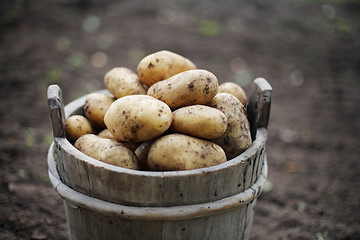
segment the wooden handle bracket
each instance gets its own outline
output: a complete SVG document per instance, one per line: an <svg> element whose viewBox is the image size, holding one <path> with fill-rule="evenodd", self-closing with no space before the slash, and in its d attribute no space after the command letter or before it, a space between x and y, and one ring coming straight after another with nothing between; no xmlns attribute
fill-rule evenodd
<svg viewBox="0 0 360 240"><path fill-rule="evenodd" d="M266 79L262 78L256 78L252 84L247 109L248 116L250 124L251 134L253 140L255 141L257 128L261 128L262 127L267 128L270 114L271 101L272 95L272 88Z"/></svg>
<svg viewBox="0 0 360 240"><path fill-rule="evenodd" d="M47 94L48 100L48 106L49 108L52 127L53 133L53 137L56 138L64 138L66 137L64 124L65 124L64 104L63 102L62 91L58 85L50 85L48 88Z"/></svg>

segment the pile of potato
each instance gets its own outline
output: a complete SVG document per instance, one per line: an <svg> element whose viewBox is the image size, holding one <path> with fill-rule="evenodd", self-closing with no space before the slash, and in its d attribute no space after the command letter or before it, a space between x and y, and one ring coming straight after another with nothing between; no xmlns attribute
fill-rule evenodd
<svg viewBox="0 0 360 240"><path fill-rule="evenodd" d="M73 115L68 118L65 124L66 135L76 148L85 154L98 160L114 165L131 169L159 171L187 170L212 166L225 162L240 154L252 144L249 124L245 108L247 99L244 91L239 85L229 82L224 83L219 86L216 76L207 70L199 69L189 60L184 57L169 51L160 51L145 57L139 62L136 73L127 68L121 67L115 68L106 73L104 80L105 85L112 96L96 93L87 95L84 107L85 116L79 115Z"/></svg>

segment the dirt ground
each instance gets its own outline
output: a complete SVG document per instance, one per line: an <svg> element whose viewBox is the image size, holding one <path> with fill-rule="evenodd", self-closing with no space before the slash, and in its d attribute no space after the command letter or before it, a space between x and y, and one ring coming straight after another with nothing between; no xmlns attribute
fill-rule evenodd
<svg viewBox="0 0 360 240"><path fill-rule="evenodd" d="M2 1L0 11L0 239L68 239L65 215L62 200L53 189L47 175L46 153L52 140L52 136L46 96L47 86L55 83L61 86L66 103L87 93L104 88L102 80L106 71L116 66L124 66L135 70L138 62L145 55L163 49L174 51L188 57L199 67L213 72L221 82L234 81L242 85L248 93L250 81L257 77L265 77L273 87L273 95L267 149L269 164L269 172L267 184L257 203L251 239L284 239L349 240L360 239L360 169L359 165L360 147L359 135L360 121L359 105L360 99L360 5L359 1L343 0L315 1L308 0L274 1L118 1L60 1Z"/></svg>

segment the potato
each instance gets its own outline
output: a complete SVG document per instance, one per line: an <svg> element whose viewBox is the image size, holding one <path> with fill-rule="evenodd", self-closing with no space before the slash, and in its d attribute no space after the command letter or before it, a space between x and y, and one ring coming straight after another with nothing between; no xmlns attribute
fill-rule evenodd
<svg viewBox="0 0 360 240"><path fill-rule="evenodd" d="M151 146L153 142L154 141L146 141L139 145L137 149L135 150L135 154L137 158L140 170L150 170L148 162L148 154Z"/></svg>
<svg viewBox="0 0 360 240"><path fill-rule="evenodd" d="M246 106L247 101L247 97L245 92L242 87L237 84L233 82L225 82L221 84L220 83L218 91L219 93L223 92L225 93L229 93L233 95L240 100L243 105Z"/></svg>
<svg viewBox="0 0 360 240"><path fill-rule="evenodd" d="M221 146L224 150L228 159L232 159L247 149L252 143L249 123L246 111L243 104L234 96L228 93L218 93L210 103L209 105L223 112L227 119L227 128L224 134L218 138L211 140Z"/></svg>
<svg viewBox="0 0 360 240"><path fill-rule="evenodd" d="M94 129L93 129L89 120L83 116L81 115L72 115L66 120L65 125L66 138L72 142L75 142L79 137L85 134L87 134L94 133Z"/></svg>
<svg viewBox="0 0 360 240"><path fill-rule="evenodd" d="M158 138L151 146L148 155L148 163L151 170L163 170L167 171L178 170L188 170L213 166L221 163L226 162L226 156L222 148L213 142L181 134L175 133Z"/></svg>
<svg viewBox="0 0 360 240"><path fill-rule="evenodd" d="M110 139L102 138L96 135L92 134L87 134L82 136L75 142L74 146L80 151L89 156L93 158L109 164L115 165L121 167L132 169L138 169L138 165L136 157L134 153L124 145L120 142L114 139Z"/></svg>
<svg viewBox="0 0 360 240"><path fill-rule="evenodd" d="M149 55L142 59L139 63L137 68L137 72L140 79L145 85L149 87L157 82L161 81L179 73L188 70L195 69L196 67L191 61L182 56L172 52L163 50Z"/></svg>
<svg viewBox="0 0 360 240"><path fill-rule="evenodd" d="M129 95L137 95L139 94L146 95L146 89L142 84L137 74L131 70L127 68L123 67L116 67L107 72L104 78L105 85L110 92L117 98Z"/></svg>
<svg viewBox="0 0 360 240"><path fill-rule="evenodd" d="M84 109L86 117L96 126L100 128L105 128L104 119L105 114L110 105L116 100L112 97L104 94L96 93L92 93L88 95L87 95L84 106Z"/></svg>
<svg viewBox="0 0 360 240"><path fill-rule="evenodd" d="M102 130L98 135L100 137L110 139L115 139L110 130L106 128L107 129ZM131 150L134 151L137 149L140 144L141 143L129 142L122 142L123 144Z"/></svg>
<svg viewBox="0 0 360 240"><path fill-rule="evenodd" d="M135 151L141 143L135 142L121 142L132 151L135 152Z"/></svg>
<svg viewBox="0 0 360 240"><path fill-rule="evenodd" d="M141 142L153 139L159 136L167 130L170 126L173 118L171 110L165 103L147 95L132 95L130 96L126 96L116 100L109 108L104 118L106 126L112 133L115 139L124 142Z"/></svg>
<svg viewBox="0 0 360 240"><path fill-rule="evenodd" d="M170 127L172 131L196 137L207 139L213 139L221 136L226 131L227 123L226 115L219 110L203 105L194 105L180 108L173 112L173 121L171 127Z"/></svg>
<svg viewBox="0 0 360 240"><path fill-rule="evenodd" d="M163 81L157 83L151 86L148 90L147 94L160 100L166 103L170 108L175 109L180 107L198 104L205 104L211 101L218 91L218 81L215 75L210 72L206 70L201 70L197 69L195 70L190 70L180 73L169 78Z"/></svg>
<svg viewBox="0 0 360 240"><path fill-rule="evenodd" d="M114 137L109 129L105 128L107 129L105 129L98 133L98 136L104 138L110 139L114 139Z"/></svg>

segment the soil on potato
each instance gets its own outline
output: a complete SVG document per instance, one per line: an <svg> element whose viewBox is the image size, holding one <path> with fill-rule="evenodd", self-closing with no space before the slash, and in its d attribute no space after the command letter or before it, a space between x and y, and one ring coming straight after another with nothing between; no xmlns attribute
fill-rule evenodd
<svg viewBox="0 0 360 240"><path fill-rule="evenodd" d="M251 239L304 239L347 240L360 239L360 181L359 168L360 76L359 34L360 28L360 4L357 0L337 1L170 1L109 1L93 0L39 1L2 1L0 12L0 180L0 239L69 239L62 200L51 186L47 173L47 151L52 140L52 135L46 97L47 86L55 83L62 87L65 103L87 93L104 88L103 77L108 70L116 66L124 66L136 70L137 63L145 55L164 49L176 52L192 60L198 67L211 71L218 77L219 82L234 81L242 85L249 93L249 84L255 77L265 77L273 87L273 95L267 149L269 164L268 182L257 203Z"/></svg>

